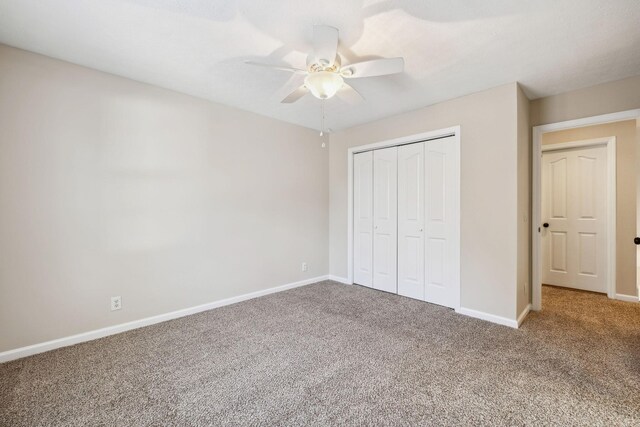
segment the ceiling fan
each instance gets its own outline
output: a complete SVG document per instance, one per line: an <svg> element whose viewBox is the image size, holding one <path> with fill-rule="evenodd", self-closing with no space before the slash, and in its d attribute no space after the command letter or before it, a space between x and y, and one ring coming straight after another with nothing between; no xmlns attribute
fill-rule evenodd
<svg viewBox="0 0 640 427"><path fill-rule="evenodd" d="M297 88L283 99L281 103L293 103L309 93L322 100L328 99L336 95L350 102L363 99L361 95L345 82L345 79L380 76L401 73L404 68L404 61L402 57L369 60L342 66L341 57L337 52L338 44L338 30L334 27L322 25L316 25L313 29L313 50L307 57L305 69L287 66L283 66L252 61L244 61L248 64L265 67L282 71L305 75L304 84Z"/></svg>

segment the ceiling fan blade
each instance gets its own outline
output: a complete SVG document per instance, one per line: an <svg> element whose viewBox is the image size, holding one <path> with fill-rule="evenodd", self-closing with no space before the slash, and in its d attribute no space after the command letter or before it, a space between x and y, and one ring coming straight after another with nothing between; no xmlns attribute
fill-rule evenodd
<svg viewBox="0 0 640 427"><path fill-rule="evenodd" d="M245 63L246 64L263 67L281 71L285 71L289 72L296 73L306 74L306 71L304 70L292 67L276 65L252 61L250 60L246 60Z"/></svg>
<svg viewBox="0 0 640 427"><path fill-rule="evenodd" d="M320 25L315 25L313 29L313 54L315 58L314 62L319 63L324 66L332 66L336 60L338 41L338 29L330 26Z"/></svg>
<svg viewBox="0 0 640 427"><path fill-rule="evenodd" d="M347 65L341 69L341 73L344 78L353 78L370 77L394 74L403 72L404 68L404 60L401 56L397 58L390 58L369 60Z"/></svg>
<svg viewBox="0 0 640 427"><path fill-rule="evenodd" d="M280 102L282 103L294 103L308 93L310 91L303 85L296 89L287 96Z"/></svg>
<svg viewBox="0 0 640 427"><path fill-rule="evenodd" d="M363 101L364 97L357 91L351 86L345 83L342 87L336 94L337 97L346 102L350 104L356 104Z"/></svg>
<svg viewBox="0 0 640 427"><path fill-rule="evenodd" d="M274 91L270 97L271 100L279 103L283 99L290 94L290 93L304 84L305 75L299 74L291 74L285 84L282 85L278 90Z"/></svg>

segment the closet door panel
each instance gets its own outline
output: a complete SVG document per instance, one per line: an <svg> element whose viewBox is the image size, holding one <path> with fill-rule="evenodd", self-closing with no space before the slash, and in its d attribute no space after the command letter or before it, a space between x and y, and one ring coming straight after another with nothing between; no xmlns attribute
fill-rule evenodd
<svg viewBox="0 0 640 427"><path fill-rule="evenodd" d="M424 237L424 181L425 177L424 166L424 143L418 143L398 147L398 294L409 297L424 300L425 296L424 283L425 254Z"/></svg>
<svg viewBox="0 0 640 427"><path fill-rule="evenodd" d="M451 137L425 143L425 301L454 308L458 303L459 275L459 164L456 145Z"/></svg>
<svg viewBox="0 0 640 427"><path fill-rule="evenodd" d="M363 286L373 287L373 152L358 153L354 155L354 242L354 282Z"/></svg>
<svg viewBox="0 0 640 427"><path fill-rule="evenodd" d="M373 243L373 288L397 294L397 150L397 146L373 151L373 214L374 234Z"/></svg>

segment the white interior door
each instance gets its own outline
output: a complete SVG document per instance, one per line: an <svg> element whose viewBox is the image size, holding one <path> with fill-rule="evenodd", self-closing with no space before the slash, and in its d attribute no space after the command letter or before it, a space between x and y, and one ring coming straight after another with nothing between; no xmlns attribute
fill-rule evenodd
<svg viewBox="0 0 640 427"><path fill-rule="evenodd" d="M424 181L425 177L424 166L424 143L416 143L398 147L398 294L417 299L424 300L425 296L424 279L424 268L425 264L424 249Z"/></svg>
<svg viewBox="0 0 640 427"><path fill-rule="evenodd" d="M606 293L607 289L607 151L605 146L592 146L592 147L542 152L542 228L543 266L542 283Z"/></svg>
<svg viewBox="0 0 640 427"><path fill-rule="evenodd" d="M354 282L363 286L373 287L373 152L362 152L354 155L354 264Z"/></svg>
<svg viewBox="0 0 640 427"><path fill-rule="evenodd" d="M450 137L426 142L424 150L425 187L425 301L454 308L459 304L460 268L459 243L460 239L459 200L460 196L459 163L459 148L454 138Z"/></svg>
<svg viewBox="0 0 640 427"><path fill-rule="evenodd" d="M373 176L374 180L373 191L373 223L374 227L373 234L373 288L381 290L396 293L397 289L397 146L373 151Z"/></svg>

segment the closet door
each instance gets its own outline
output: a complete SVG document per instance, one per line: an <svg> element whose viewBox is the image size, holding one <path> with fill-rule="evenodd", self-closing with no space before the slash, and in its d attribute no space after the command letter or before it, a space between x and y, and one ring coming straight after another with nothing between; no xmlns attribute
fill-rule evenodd
<svg viewBox="0 0 640 427"><path fill-rule="evenodd" d="M354 282L361 285L373 287L373 152L358 153L354 155L354 242Z"/></svg>
<svg viewBox="0 0 640 427"><path fill-rule="evenodd" d="M373 194L373 223L374 227L373 234L373 288L397 294L397 146L373 151L373 175L374 179Z"/></svg>
<svg viewBox="0 0 640 427"><path fill-rule="evenodd" d="M425 268L425 301L454 308L459 303L459 199L460 195L459 176L459 153L453 137L425 142Z"/></svg>
<svg viewBox="0 0 640 427"><path fill-rule="evenodd" d="M424 199L425 195L424 182L425 177L424 164L424 143L417 143L398 147L398 294L417 299L424 300L425 296L424 279L424 269L425 265L424 250Z"/></svg>

